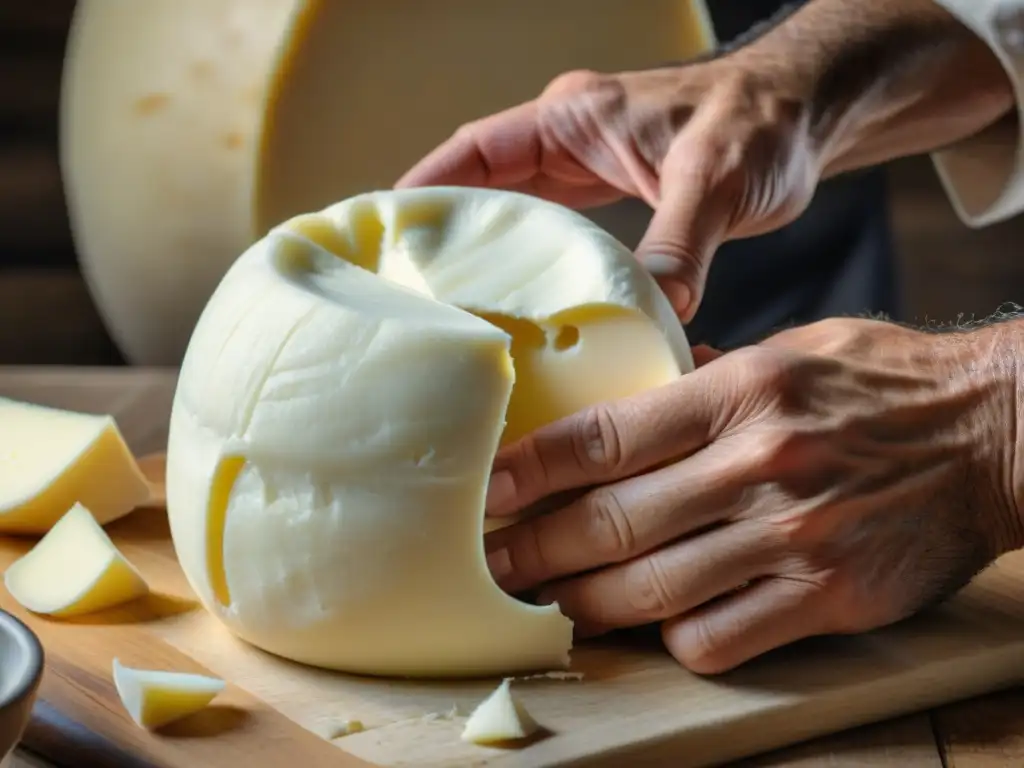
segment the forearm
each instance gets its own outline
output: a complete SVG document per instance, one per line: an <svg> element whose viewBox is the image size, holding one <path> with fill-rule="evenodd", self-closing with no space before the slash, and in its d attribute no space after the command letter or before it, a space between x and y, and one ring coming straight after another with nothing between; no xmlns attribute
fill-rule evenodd
<svg viewBox="0 0 1024 768"><path fill-rule="evenodd" d="M903 156L936 150L977 132L1009 112L1013 104L1012 86L1000 62L985 43L934 0L811 0L802 9L734 54L758 71L766 73L808 105L809 130L823 161L823 174L828 176Z"/></svg>

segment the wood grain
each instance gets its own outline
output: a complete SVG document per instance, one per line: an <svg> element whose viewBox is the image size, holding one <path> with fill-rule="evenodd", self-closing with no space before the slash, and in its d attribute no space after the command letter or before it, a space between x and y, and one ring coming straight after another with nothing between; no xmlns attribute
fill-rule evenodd
<svg viewBox="0 0 1024 768"><path fill-rule="evenodd" d="M48 662L38 698L97 737L84 755L75 744L73 753L63 755L68 764L83 765L86 759L93 765L125 766L127 754L132 760L131 768L144 765L172 768L201 765L243 764L253 766L280 766L294 760L313 766L359 767L362 763L341 753L324 740L316 737L232 683L211 707L156 734L138 727L125 712L112 683L111 664L115 656L130 666L209 674L208 670L146 631L142 615L136 614L131 624L108 615L103 623L45 621L29 615L4 590L0 592L0 607L29 622L44 646ZM26 732L25 744L41 752L54 754L56 744L44 740L54 737L35 725Z"/></svg>
<svg viewBox="0 0 1024 768"><path fill-rule="evenodd" d="M824 765L833 768L945 768L936 747L931 723L927 715L918 715L887 722L884 727L860 727L826 738L819 738L789 749L739 761L732 768L820 768Z"/></svg>
<svg viewBox="0 0 1024 768"><path fill-rule="evenodd" d="M932 715L940 741L939 746L944 757L947 768L1000 768L1024 765L1024 690L1015 689L941 708Z"/></svg>
<svg viewBox="0 0 1024 768"><path fill-rule="evenodd" d="M207 671L227 677L237 704L283 739L326 745L339 760L347 753L378 765L701 765L730 759L1005 686L1021 678L1024 654L1024 561L1008 557L944 609L872 635L806 643L772 654L730 675L705 680L685 673L656 646L641 642L590 644L574 652L574 666L585 674L582 682L539 680L518 684L523 700L555 736L515 753L484 750L459 743L460 717L444 718L454 703L467 712L497 681L477 681L453 684L376 680L324 673L268 656L233 639L199 609L176 563L163 510L151 507L137 512L108 528L121 550L141 568L161 598L75 625L27 618L58 658L48 670L45 700L62 712L109 699L107 654ZM166 418L173 389L174 372L130 371L96 373L68 370L5 372L0 368L0 394L116 415L128 441L139 455L161 450L166 441ZM877 765L935 767L937 758L926 717L918 716L885 726L854 731L748 761L746 766ZM96 707L120 719L116 725L93 722L85 712L72 716L117 745L150 759L174 760L184 753L183 741L156 748L132 729L122 732L124 714ZM950 756L992 755L986 740L975 751L969 722L964 732L951 731L945 742ZM312 735L345 718L361 718L370 729L329 743ZM11 558L21 552L7 540L0 549L0 557ZM994 734L996 748L1005 752L1013 737ZM261 755L241 751L245 761L258 767ZM208 763L189 752L188 768ZM215 742L231 738L230 729Z"/></svg>

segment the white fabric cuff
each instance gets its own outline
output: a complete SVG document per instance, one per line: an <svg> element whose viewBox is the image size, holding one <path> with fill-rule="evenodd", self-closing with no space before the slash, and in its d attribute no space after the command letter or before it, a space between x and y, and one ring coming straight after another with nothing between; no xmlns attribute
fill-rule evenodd
<svg viewBox="0 0 1024 768"><path fill-rule="evenodd" d="M934 166L957 214L968 227L980 228L1008 219L1024 211L1024 85L1024 0L934 0L954 15L991 47L1011 79L1016 99L1016 111L979 133L931 155Z"/></svg>

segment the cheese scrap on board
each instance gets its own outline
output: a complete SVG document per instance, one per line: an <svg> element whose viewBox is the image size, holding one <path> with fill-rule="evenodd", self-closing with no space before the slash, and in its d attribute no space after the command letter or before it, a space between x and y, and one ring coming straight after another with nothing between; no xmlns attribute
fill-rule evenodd
<svg viewBox="0 0 1024 768"><path fill-rule="evenodd" d="M540 731L541 727L520 701L516 699L511 689L511 678L505 678L499 686L485 699L472 712L464 726L461 736L462 740L482 745L516 741L528 738Z"/></svg>
<svg viewBox="0 0 1024 768"><path fill-rule="evenodd" d="M83 615L110 608L136 599L150 593L147 583L139 572L117 548L89 510L76 503L29 551L9 566L4 573L4 584L11 596L25 608L36 613L60 617Z"/></svg>
<svg viewBox="0 0 1024 768"><path fill-rule="evenodd" d="M447 676L502 674L567 667L573 626L556 605L532 606L505 594L489 576L483 551L483 507L493 456L500 445L589 405L667 384L694 367L685 332L663 293L626 247L577 212L527 195L493 190L443 187L366 193L282 223L241 255L219 285L195 327L177 383L170 425L166 491L171 532L181 566L203 604L240 638L277 655L312 665L374 675Z"/></svg>
<svg viewBox="0 0 1024 768"><path fill-rule="evenodd" d="M226 687L223 679L191 673L134 668L122 665L118 658L113 658L112 673L116 691L123 705L134 722L141 727L154 730L201 711Z"/></svg>
<svg viewBox="0 0 1024 768"><path fill-rule="evenodd" d="M121 517L148 501L150 489L112 416L64 410L0 397L0 533L45 534L75 503L82 503L102 526Z"/></svg>

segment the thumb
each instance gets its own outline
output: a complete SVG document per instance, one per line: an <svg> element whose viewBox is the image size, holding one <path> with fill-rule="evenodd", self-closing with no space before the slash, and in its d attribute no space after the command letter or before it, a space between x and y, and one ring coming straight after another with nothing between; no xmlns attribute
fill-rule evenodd
<svg viewBox="0 0 1024 768"><path fill-rule="evenodd" d="M672 171L672 163L665 162L661 177L661 197L649 226L636 251L636 256L662 287L682 321L687 324L692 319L700 305L708 271L714 254L727 235L731 223L732 206L725 204L711 180L711 174L693 166Z"/></svg>

